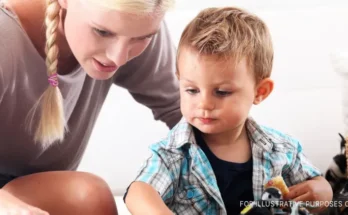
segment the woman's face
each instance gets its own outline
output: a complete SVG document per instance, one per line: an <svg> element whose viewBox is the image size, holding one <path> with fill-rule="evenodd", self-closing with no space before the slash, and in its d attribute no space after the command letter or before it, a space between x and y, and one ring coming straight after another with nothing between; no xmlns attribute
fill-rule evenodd
<svg viewBox="0 0 348 215"><path fill-rule="evenodd" d="M158 32L164 13L157 13L142 15L137 15L99 7L83 1L84 0L59 0L60 5L66 10L66 16L64 22L64 34L72 52L79 63L89 76L95 79L104 80L112 77L119 67L125 64L130 60L142 53L148 45L153 37Z"/></svg>

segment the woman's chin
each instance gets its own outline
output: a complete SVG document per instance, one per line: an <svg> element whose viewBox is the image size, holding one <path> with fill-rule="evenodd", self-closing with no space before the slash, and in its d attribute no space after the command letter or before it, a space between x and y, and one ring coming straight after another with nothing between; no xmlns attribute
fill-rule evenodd
<svg viewBox="0 0 348 215"><path fill-rule="evenodd" d="M94 70L85 70L88 76L92 78L92 79L99 80L105 80L110 79L114 75L116 71L114 72L102 72Z"/></svg>

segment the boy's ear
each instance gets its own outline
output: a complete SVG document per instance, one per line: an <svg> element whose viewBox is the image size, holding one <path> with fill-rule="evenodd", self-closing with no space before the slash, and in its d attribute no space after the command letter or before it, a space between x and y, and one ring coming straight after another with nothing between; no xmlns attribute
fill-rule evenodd
<svg viewBox="0 0 348 215"><path fill-rule="evenodd" d="M68 2L67 4L67 1L69 0L58 0L58 2L61 7L61 8L66 9L67 9Z"/></svg>
<svg viewBox="0 0 348 215"><path fill-rule="evenodd" d="M273 90L274 84L273 80L272 80L269 78L264 78L266 79L261 80L259 84L257 85L255 98L254 99L254 105L258 105L259 104L268 97Z"/></svg>

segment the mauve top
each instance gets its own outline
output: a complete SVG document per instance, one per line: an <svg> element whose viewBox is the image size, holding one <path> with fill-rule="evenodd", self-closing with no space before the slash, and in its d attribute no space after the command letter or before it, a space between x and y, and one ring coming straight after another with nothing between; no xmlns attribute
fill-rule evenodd
<svg viewBox="0 0 348 215"><path fill-rule="evenodd" d="M174 126L180 119L179 96L178 83L175 76L175 49L170 37L166 24L162 23L161 29L143 53L120 68L112 79L101 81L90 78L80 67L68 75L59 75L59 84L64 100L64 108L69 129L64 142L53 145L45 150L33 141L33 135L28 133L25 129L25 119L29 111L48 86L45 63L44 59L40 56L22 27L17 17L12 13L0 7L0 187L15 177L37 172L56 170L75 170L79 164L88 142L97 117L112 84L115 84L128 90L136 101L146 106L152 110L155 119L163 121L170 127Z"/></svg>

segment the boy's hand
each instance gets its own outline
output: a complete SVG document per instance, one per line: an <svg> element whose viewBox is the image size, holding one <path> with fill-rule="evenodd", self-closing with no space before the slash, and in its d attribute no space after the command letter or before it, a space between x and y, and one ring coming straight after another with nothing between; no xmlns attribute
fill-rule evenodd
<svg viewBox="0 0 348 215"><path fill-rule="evenodd" d="M319 176L307 181L303 182L293 186L289 187L289 191L291 191L284 197L287 199L295 201L312 202L316 201L320 203L321 204L324 202L328 202L332 201L333 195L332 189L329 183L323 177Z"/></svg>

